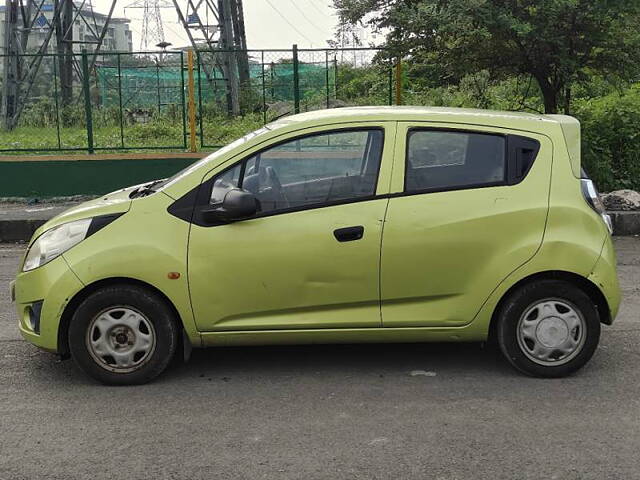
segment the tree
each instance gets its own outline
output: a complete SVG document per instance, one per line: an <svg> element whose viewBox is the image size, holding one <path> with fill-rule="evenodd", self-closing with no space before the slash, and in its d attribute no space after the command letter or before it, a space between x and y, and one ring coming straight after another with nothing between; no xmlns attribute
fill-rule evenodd
<svg viewBox="0 0 640 480"><path fill-rule="evenodd" d="M593 74L627 80L635 79L640 71L640 35L636 26L640 23L640 0L347 0L333 0L342 22L347 24L366 23L387 34L386 43L394 54L412 57L412 61L436 65L440 76L458 79L467 74L486 69L495 77L515 75L530 75L536 80L543 98L546 113L556 113L561 106L565 113L569 113L572 86L585 81Z"/></svg>

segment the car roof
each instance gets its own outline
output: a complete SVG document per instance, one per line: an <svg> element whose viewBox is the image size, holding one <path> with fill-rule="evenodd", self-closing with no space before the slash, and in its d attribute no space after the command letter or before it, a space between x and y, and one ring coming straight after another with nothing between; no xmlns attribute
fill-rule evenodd
<svg viewBox="0 0 640 480"><path fill-rule="evenodd" d="M274 125L301 126L307 123L332 123L366 121L416 121L457 123L492 126L536 131L542 129L544 124L563 124L562 115L549 115L520 112L499 111L476 109L441 107L400 106L367 106L365 107L349 107L312 111L285 117L276 121Z"/></svg>
<svg viewBox="0 0 640 480"><path fill-rule="evenodd" d="M578 121L573 117L561 115L547 115L518 112L494 111L488 110L436 107L383 106L371 106L367 107L349 107L312 111L284 117L251 134L239 144L233 143L224 148L229 150L224 153L225 157L218 159L212 164L209 156L194 164L183 174L184 178L166 187L163 191L174 198L178 198L201 182L204 174L219 164L228 161L232 156L242 154L246 149L255 147L263 142L268 142L281 135L316 127L338 125L346 123L408 121L441 123L462 128L466 125L486 126L539 133L545 135L553 133L556 139L563 134L567 140L567 146L574 171L579 177L580 159L580 127ZM256 136L259 131L262 135Z"/></svg>

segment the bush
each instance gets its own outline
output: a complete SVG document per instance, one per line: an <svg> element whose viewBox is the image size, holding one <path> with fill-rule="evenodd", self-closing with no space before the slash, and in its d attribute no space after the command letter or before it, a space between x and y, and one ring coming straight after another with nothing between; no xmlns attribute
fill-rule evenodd
<svg viewBox="0 0 640 480"><path fill-rule="evenodd" d="M383 65L375 65L364 67L355 67L348 65L339 65L337 72L337 98L350 104L361 105L383 105L388 103L390 82L394 81L389 76L389 69ZM330 85L334 81L330 79Z"/></svg>
<svg viewBox="0 0 640 480"><path fill-rule="evenodd" d="M19 120L19 126L32 127L55 127L56 123L56 113L54 100L51 98L41 98L36 101L26 106L25 107Z"/></svg>
<svg viewBox="0 0 640 480"><path fill-rule="evenodd" d="M574 101L574 115L582 122L582 162L585 169L603 192L623 188L640 190L640 86L633 86L618 93L610 93L601 97Z"/></svg>
<svg viewBox="0 0 640 480"><path fill-rule="evenodd" d="M263 125L263 118L261 114L251 114L241 117L232 118L220 115L219 116L213 115L203 117L203 131L206 144L222 146L250 132L259 128Z"/></svg>

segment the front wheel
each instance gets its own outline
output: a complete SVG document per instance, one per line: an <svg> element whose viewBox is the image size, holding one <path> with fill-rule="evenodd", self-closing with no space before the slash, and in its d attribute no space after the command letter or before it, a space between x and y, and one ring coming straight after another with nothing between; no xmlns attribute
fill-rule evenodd
<svg viewBox="0 0 640 480"><path fill-rule="evenodd" d="M98 290L87 297L78 307L71 320L68 337L71 356L82 370L100 382L113 385L129 385L146 383L160 374L169 364L176 350L177 332L172 311L161 297L146 289L131 285L114 285Z"/></svg>
<svg viewBox="0 0 640 480"><path fill-rule="evenodd" d="M568 375L584 366L594 353L598 345L600 334L600 320L596 306L582 290L570 283L558 280L541 280L521 287L510 295L498 315L497 336L501 350L511 364L524 373L540 377L560 377Z"/></svg>

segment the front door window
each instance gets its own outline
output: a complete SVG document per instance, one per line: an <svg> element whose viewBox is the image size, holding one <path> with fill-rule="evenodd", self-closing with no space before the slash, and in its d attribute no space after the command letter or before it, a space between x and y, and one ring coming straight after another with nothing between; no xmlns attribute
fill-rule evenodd
<svg viewBox="0 0 640 480"><path fill-rule="evenodd" d="M335 131L307 136L282 143L257 153L214 177L211 195L211 205L221 202L227 191L233 188L241 188L254 194L259 201L260 213L275 213L292 209L310 208L370 197L375 194L378 173L382 154L383 134L381 129L363 129L359 130Z"/></svg>

